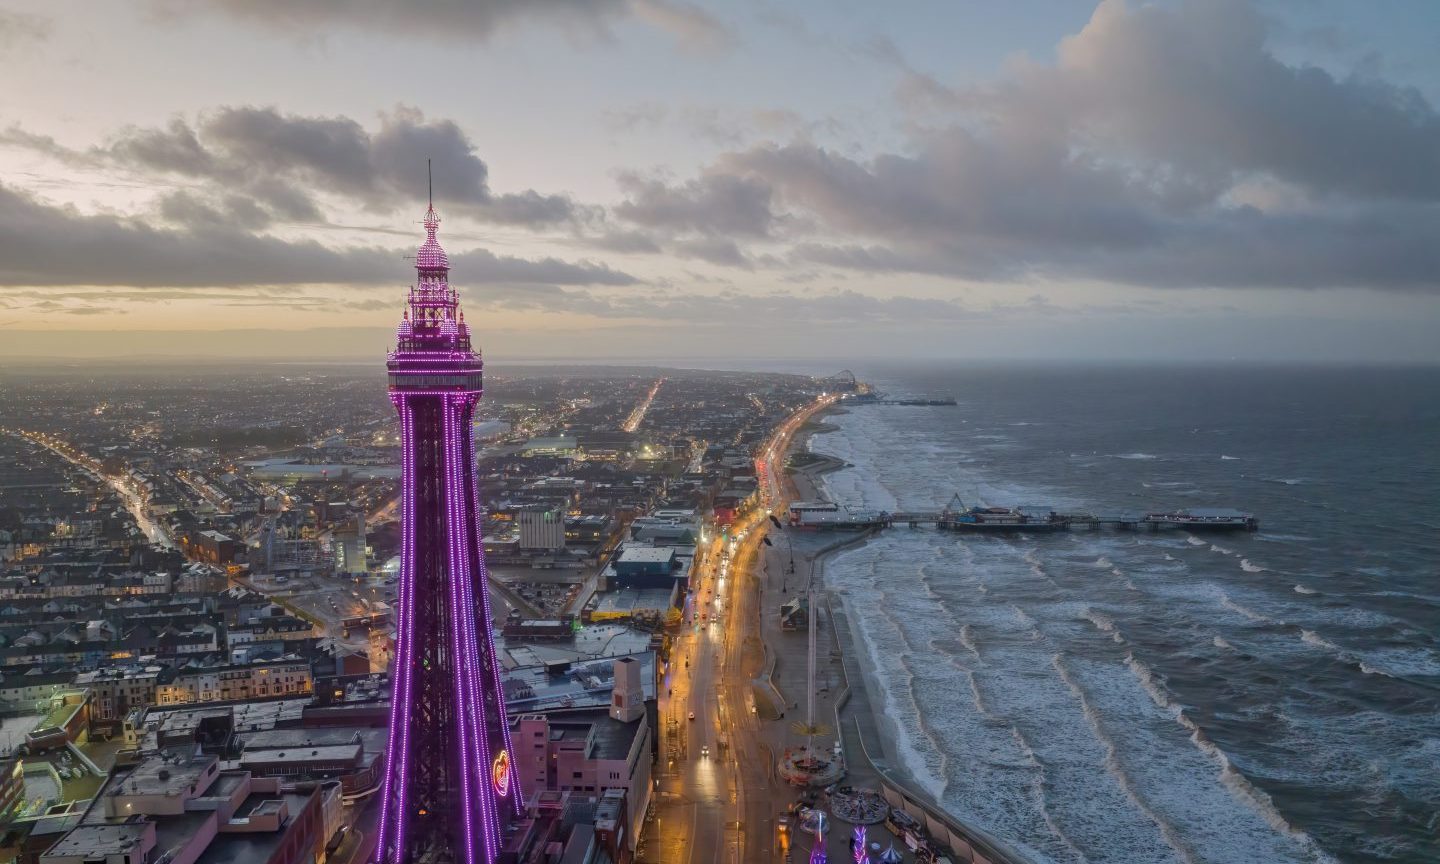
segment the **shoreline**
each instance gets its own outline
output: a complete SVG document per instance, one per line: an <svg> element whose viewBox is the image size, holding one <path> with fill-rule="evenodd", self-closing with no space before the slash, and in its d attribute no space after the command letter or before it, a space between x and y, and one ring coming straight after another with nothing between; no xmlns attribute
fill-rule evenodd
<svg viewBox="0 0 1440 864"><path fill-rule="evenodd" d="M989 861L998 864L1030 864L1030 860L1007 843L947 808L940 799L916 779L893 744L898 740L898 725L883 708L887 697L861 633L856 632L851 598L825 581L826 566L834 556L869 542L878 529L860 531L849 542L829 543L819 549L805 553L813 578L817 577L843 675L844 688L833 704L837 733L845 743L849 783L854 774L873 776L891 805L900 807L919 819L933 837L949 844L966 861ZM785 458L798 453L813 453L815 460L786 472L799 500L824 500L823 475L852 466L833 456L811 450L813 436L838 428L825 420L830 415L849 412L837 405L818 413L793 439Z"/></svg>
<svg viewBox="0 0 1440 864"><path fill-rule="evenodd" d="M828 612L833 616L837 604L844 617L843 627L834 627L837 647L843 658L853 660L858 667L860 681L847 680L848 693L836 700L837 725L854 726L853 712L849 704L858 687L867 695L874 694L883 696L868 652L850 625L853 615L848 595L840 593L825 580L827 565L838 553L868 544L875 531L863 529L847 542L828 545L807 555L811 571L819 581ZM808 452L818 457L813 463L794 469L790 476L800 500L826 500L822 476L852 465L832 456L810 450L813 436L839 428L824 421L830 414L845 413L844 408L831 408L817 415L816 419L798 434L791 448L791 453ZM874 766L928 794L893 751L889 743L895 741L896 729L894 721L867 699L874 723L886 733L876 741L863 741L866 759Z"/></svg>

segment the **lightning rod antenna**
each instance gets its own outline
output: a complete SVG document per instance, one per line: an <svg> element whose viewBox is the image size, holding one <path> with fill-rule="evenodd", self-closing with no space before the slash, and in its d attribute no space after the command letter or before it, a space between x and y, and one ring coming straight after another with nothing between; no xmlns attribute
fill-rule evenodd
<svg viewBox="0 0 1440 864"><path fill-rule="evenodd" d="M427 192L429 201L429 205L433 210L433 180L431 168L431 160L427 157Z"/></svg>

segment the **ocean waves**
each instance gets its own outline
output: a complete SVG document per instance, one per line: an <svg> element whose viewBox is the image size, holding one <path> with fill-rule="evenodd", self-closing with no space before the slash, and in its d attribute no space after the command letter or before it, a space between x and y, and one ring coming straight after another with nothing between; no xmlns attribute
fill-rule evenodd
<svg viewBox="0 0 1440 864"><path fill-rule="evenodd" d="M872 669L897 759L945 805L1046 862L1326 862L1334 853L1384 847L1403 862L1423 836L1405 825L1440 793L1440 782L1421 769L1440 724L1416 705L1440 709L1440 647L1403 616L1405 596L1369 608L1355 604L1350 574L1324 569L1321 540L1295 532L1214 540L1181 534L1070 534L1038 538L960 537L928 530L896 530L839 554L825 566L827 586L841 592ZM811 445L855 466L825 476L829 495L855 507L933 509L959 490L966 501L1099 507L1071 489L1047 487L1023 458L1027 435L1058 434L1050 427L1003 424L1004 442L977 428L909 425L879 409L844 414ZM1371 813L1399 832L1399 841L1365 837L1344 812L1346 800L1374 800ZM1337 733L1337 704L1364 705L1377 738ZM1106 464L1154 472L1181 458L1138 458L1172 449L1126 449ZM1182 485L1172 473L1144 479L1159 495ZM1264 454L1247 446L1244 463L1264 471ZM1071 445L1050 448L1068 466Z"/></svg>

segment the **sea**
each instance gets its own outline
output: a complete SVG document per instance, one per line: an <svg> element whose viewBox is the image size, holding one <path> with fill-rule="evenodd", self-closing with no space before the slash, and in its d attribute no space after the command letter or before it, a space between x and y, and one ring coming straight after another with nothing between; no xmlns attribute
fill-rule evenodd
<svg viewBox="0 0 1440 864"><path fill-rule="evenodd" d="M999 368L958 365L856 369L889 396L954 396L956 407L851 406L808 444L849 464L823 478L829 497L861 509L938 510L957 495L964 505L1040 505L1099 513L1221 506L1249 510L1261 521L1257 534L1078 531L1046 536L974 537L897 526L825 563L826 586L844 598L880 687L901 763L949 809L1043 862L1440 862L1440 370L1304 368Z"/></svg>

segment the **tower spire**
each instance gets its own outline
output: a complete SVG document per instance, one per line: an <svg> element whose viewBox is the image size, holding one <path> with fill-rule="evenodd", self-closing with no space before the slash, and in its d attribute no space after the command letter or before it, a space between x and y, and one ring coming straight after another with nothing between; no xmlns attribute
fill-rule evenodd
<svg viewBox="0 0 1440 864"><path fill-rule="evenodd" d="M380 796L381 810L372 864L494 864L500 856L508 825L523 812L524 802L506 709L500 662L493 642L472 428L475 407L482 394L483 365L459 316L458 297L448 283L448 260L436 237L439 220L431 203L425 218L426 239L416 255L417 280L387 363L390 398L401 420L401 547L389 731Z"/></svg>
<svg viewBox="0 0 1440 864"><path fill-rule="evenodd" d="M431 166L431 159L427 157L427 192L429 209L433 211L433 178Z"/></svg>

